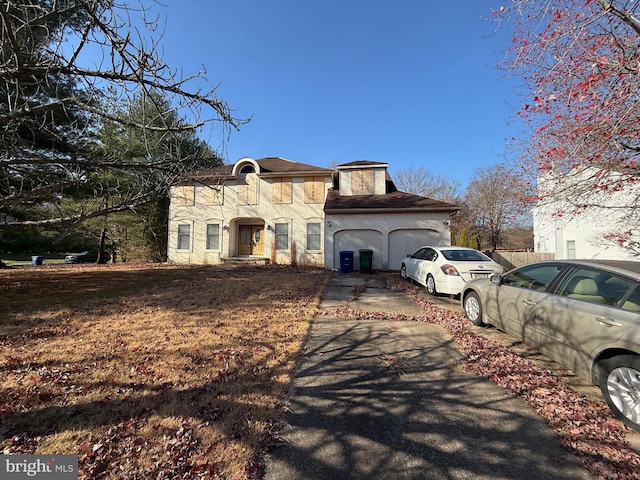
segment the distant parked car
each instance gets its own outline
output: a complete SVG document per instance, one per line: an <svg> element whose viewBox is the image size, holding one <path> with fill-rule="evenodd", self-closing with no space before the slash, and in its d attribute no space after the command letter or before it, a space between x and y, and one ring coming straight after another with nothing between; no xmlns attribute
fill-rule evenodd
<svg viewBox="0 0 640 480"><path fill-rule="evenodd" d="M640 262L593 260L559 260L530 264L487 279L474 280L466 284L461 295L461 302L467 317L474 325L491 324L540 351L562 365L598 386L612 411L626 424L640 432Z"/></svg>
<svg viewBox="0 0 640 480"><path fill-rule="evenodd" d="M65 258L65 263L96 263L98 258L99 253L95 251L84 251L74 255L67 255ZM100 263L106 263L110 261L111 257L108 252L104 251L102 254L102 258Z"/></svg>
<svg viewBox="0 0 640 480"><path fill-rule="evenodd" d="M416 282L426 287L428 293L432 295L440 294L459 295L466 281L477 278L487 278L493 274L503 273L504 268L487 256L475 249L454 246L442 247L423 246L403 260L400 271L402 277Z"/></svg>

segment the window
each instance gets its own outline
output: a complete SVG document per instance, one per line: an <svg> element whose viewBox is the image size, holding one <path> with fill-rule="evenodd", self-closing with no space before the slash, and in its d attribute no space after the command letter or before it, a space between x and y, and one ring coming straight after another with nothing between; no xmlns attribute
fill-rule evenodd
<svg viewBox="0 0 640 480"><path fill-rule="evenodd" d="M503 280L503 284L516 287L525 288L544 291L552 281L565 266L558 264L543 264L523 267L508 274Z"/></svg>
<svg viewBox="0 0 640 480"><path fill-rule="evenodd" d="M370 195L375 193L374 176L373 170L354 170L351 174L351 179L352 195Z"/></svg>
<svg viewBox="0 0 640 480"><path fill-rule="evenodd" d="M222 185L217 186L207 186L203 187L202 192L204 199L204 205L223 205L223 194L224 190Z"/></svg>
<svg viewBox="0 0 640 480"><path fill-rule="evenodd" d="M253 165L251 164L246 164L242 166L239 173L242 174L255 173L255 169Z"/></svg>
<svg viewBox="0 0 640 480"><path fill-rule="evenodd" d="M586 268L575 268L563 283L558 290L559 295L566 296L595 303L613 305L618 305L630 289L635 287L636 283L630 280L608 272Z"/></svg>
<svg viewBox="0 0 640 480"><path fill-rule="evenodd" d="M274 178L272 183L273 203L283 203L288 204L292 203L292 182L290 178Z"/></svg>
<svg viewBox="0 0 640 480"><path fill-rule="evenodd" d="M220 224L207 224L206 243L206 250L219 250L220 240Z"/></svg>
<svg viewBox="0 0 640 480"><path fill-rule="evenodd" d="M632 293L625 300L622 306L623 309L632 311L636 312L640 312L640 287L636 287Z"/></svg>
<svg viewBox="0 0 640 480"><path fill-rule="evenodd" d="M576 247L575 240L569 240L566 242L567 254L567 258L570 259L576 259Z"/></svg>
<svg viewBox="0 0 640 480"><path fill-rule="evenodd" d="M178 226L177 250L190 250L190 224L182 224Z"/></svg>
<svg viewBox="0 0 640 480"><path fill-rule="evenodd" d="M288 227L289 227L288 223L275 223L275 228L276 250L288 250Z"/></svg>
<svg viewBox="0 0 640 480"><path fill-rule="evenodd" d="M246 176L244 179L239 179L237 187L238 203L240 205L253 205L258 203L257 198L257 190L258 184L256 175Z"/></svg>
<svg viewBox="0 0 640 480"><path fill-rule="evenodd" d="M422 258L426 260L434 262L438 257L438 254L434 249L430 248L426 248Z"/></svg>
<svg viewBox="0 0 640 480"><path fill-rule="evenodd" d="M321 223L307 223L307 250L321 250Z"/></svg>
<svg viewBox="0 0 640 480"><path fill-rule="evenodd" d="M322 203L324 200L324 177L308 177L304 179L304 203Z"/></svg>
<svg viewBox="0 0 640 480"><path fill-rule="evenodd" d="M175 196L177 205L194 205L195 201L195 186L176 186L175 189Z"/></svg>

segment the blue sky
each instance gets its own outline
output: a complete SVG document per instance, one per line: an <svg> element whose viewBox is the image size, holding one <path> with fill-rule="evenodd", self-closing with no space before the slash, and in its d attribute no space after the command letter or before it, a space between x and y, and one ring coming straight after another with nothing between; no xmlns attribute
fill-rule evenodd
<svg viewBox="0 0 640 480"><path fill-rule="evenodd" d="M442 2L431 0L331 0L315 1L293 0L169 0L166 8L158 9L167 18L163 42L165 61L189 74L206 67L208 80L220 84L216 93L233 108L237 117L253 119L231 135L221 152L228 164L246 156L256 158L276 156L319 166L362 160L387 162L392 176L398 169L422 167L467 185L474 169L501 162L507 139L516 127L510 124L520 100L513 93L514 80L504 80L504 74L494 68L502 56L500 51L509 45L509 32L493 33L493 25L480 19L501 4L485 0ZM220 129L200 135L217 151L223 147Z"/></svg>

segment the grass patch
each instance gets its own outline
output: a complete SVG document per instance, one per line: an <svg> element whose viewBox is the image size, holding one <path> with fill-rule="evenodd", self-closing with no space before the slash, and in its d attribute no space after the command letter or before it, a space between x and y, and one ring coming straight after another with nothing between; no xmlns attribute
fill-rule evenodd
<svg viewBox="0 0 640 480"><path fill-rule="evenodd" d="M0 453L79 454L81 478L167 478L247 478L260 471L264 449L277 440L272 434L288 392L293 369L328 272L321 269L281 267L192 267L112 264L0 270Z"/></svg>

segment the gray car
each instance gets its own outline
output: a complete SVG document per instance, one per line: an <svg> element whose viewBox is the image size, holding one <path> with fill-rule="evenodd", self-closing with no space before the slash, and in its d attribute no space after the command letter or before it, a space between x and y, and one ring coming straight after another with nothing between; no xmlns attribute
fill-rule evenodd
<svg viewBox="0 0 640 480"><path fill-rule="evenodd" d="M558 260L530 264L487 279L472 280L464 285L460 298L466 316L474 325L491 324L535 348L562 365L599 386L606 401L616 416L633 429L640 431L640 262L593 260Z"/></svg>

